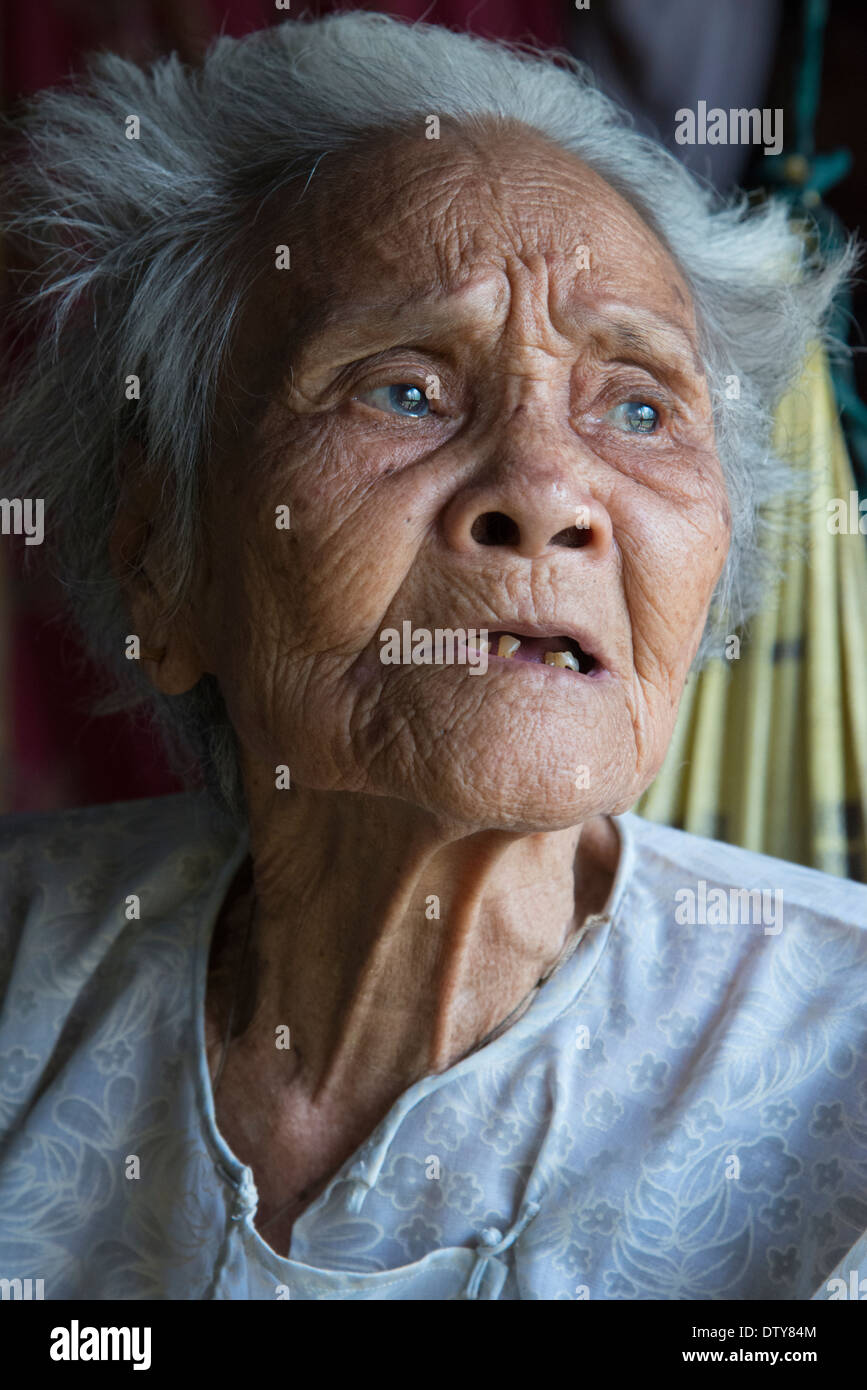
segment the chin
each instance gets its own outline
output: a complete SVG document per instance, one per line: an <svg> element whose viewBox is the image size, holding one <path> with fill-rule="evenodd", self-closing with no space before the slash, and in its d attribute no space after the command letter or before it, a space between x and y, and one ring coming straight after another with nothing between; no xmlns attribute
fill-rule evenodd
<svg viewBox="0 0 867 1390"><path fill-rule="evenodd" d="M390 793L400 800L410 801L425 810L444 826L453 826L465 833L475 830L497 830L525 834L552 832L564 830L603 814L618 813L632 806L637 796L620 788L614 792L600 780L596 787L578 789L570 785L570 776L564 775L556 787L553 778L523 784L513 779L506 786L500 779L477 776L470 786L456 778L446 784L441 780L435 788L418 788L410 798L405 789L396 788Z"/></svg>

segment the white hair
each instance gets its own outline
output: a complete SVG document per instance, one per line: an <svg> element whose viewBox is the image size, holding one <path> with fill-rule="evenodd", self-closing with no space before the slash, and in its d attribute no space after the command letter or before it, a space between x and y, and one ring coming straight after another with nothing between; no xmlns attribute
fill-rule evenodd
<svg viewBox="0 0 867 1390"><path fill-rule="evenodd" d="M0 430L8 494L43 499L59 574L88 645L117 678L114 708L148 704L170 748L189 773L198 767L210 793L235 816L244 816L237 743L216 679L207 675L185 696L158 695L124 650L129 619L109 557L109 538L118 504L121 454L134 441L164 483L165 513L159 521L175 559L171 593L181 602L198 554L202 478L211 447L218 375L229 364L233 335L254 275L248 237L256 208L283 188L305 188L322 157L363 151L372 133L423 127L428 115L450 118L471 131L494 120L523 123L583 160L634 206L676 260L693 297L720 453L734 519L730 554L712 604L699 662L722 630L743 624L761 603L763 572L759 541L766 502L797 487L795 470L771 452L773 409L799 371L811 340L823 340L831 300L856 263L853 243L820 264L780 201L722 200L659 144L635 133L630 117L597 90L587 71L576 60L369 13L341 13L321 19L289 21L239 39L219 38L196 69L171 55L144 69L113 54L97 56L83 80L36 96L20 124L25 157L9 161L0 228L33 268L36 288L20 301L40 329L17 363ZM124 381L133 373L142 379L141 400L126 400ZM140 120L140 139L124 135L129 115ZM725 382L736 377L740 398L727 400Z"/></svg>

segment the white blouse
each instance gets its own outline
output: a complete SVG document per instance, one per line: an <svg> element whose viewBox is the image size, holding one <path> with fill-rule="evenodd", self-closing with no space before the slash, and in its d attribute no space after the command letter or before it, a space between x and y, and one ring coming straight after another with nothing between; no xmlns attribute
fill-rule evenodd
<svg viewBox="0 0 867 1390"><path fill-rule="evenodd" d="M200 797L176 796L68 812L5 817L0 830L0 1278L42 1280L45 1299L389 1299L794 1300L850 1297L867 1274L867 887L659 826L629 814L613 818L623 846L607 907L516 1023L452 1069L414 1084L294 1225L289 1251L277 1254L255 1230L256 1183L217 1130L204 1042L204 996L211 933L233 877L247 852L247 837L219 825Z"/></svg>

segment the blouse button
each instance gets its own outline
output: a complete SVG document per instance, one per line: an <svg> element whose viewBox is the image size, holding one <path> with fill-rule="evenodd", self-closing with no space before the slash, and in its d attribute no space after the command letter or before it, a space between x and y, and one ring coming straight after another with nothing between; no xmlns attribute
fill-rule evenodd
<svg viewBox="0 0 867 1390"><path fill-rule="evenodd" d="M501 1243L503 1239L503 1233L497 1228L493 1227L489 1227L483 1229L480 1233L481 1242L485 1245L493 1247Z"/></svg>

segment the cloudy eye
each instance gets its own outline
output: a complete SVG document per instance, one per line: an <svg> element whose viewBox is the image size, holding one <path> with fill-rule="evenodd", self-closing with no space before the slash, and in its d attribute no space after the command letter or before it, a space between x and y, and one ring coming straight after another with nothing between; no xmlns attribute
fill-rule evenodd
<svg viewBox="0 0 867 1390"><path fill-rule="evenodd" d="M627 401L621 403L608 413L607 418L611 419L617 426L626 432L635 433L653 433L660 419L657 409L641 401Z"/></svg>
<svg viewBox="0 0 867 1390"><path fill-rule="evenodd" d="M413 418L421 418L429 413L428 401L423 390L417 386L405 383L379 387L356 398L371 405L375 408Z"/></svg>

